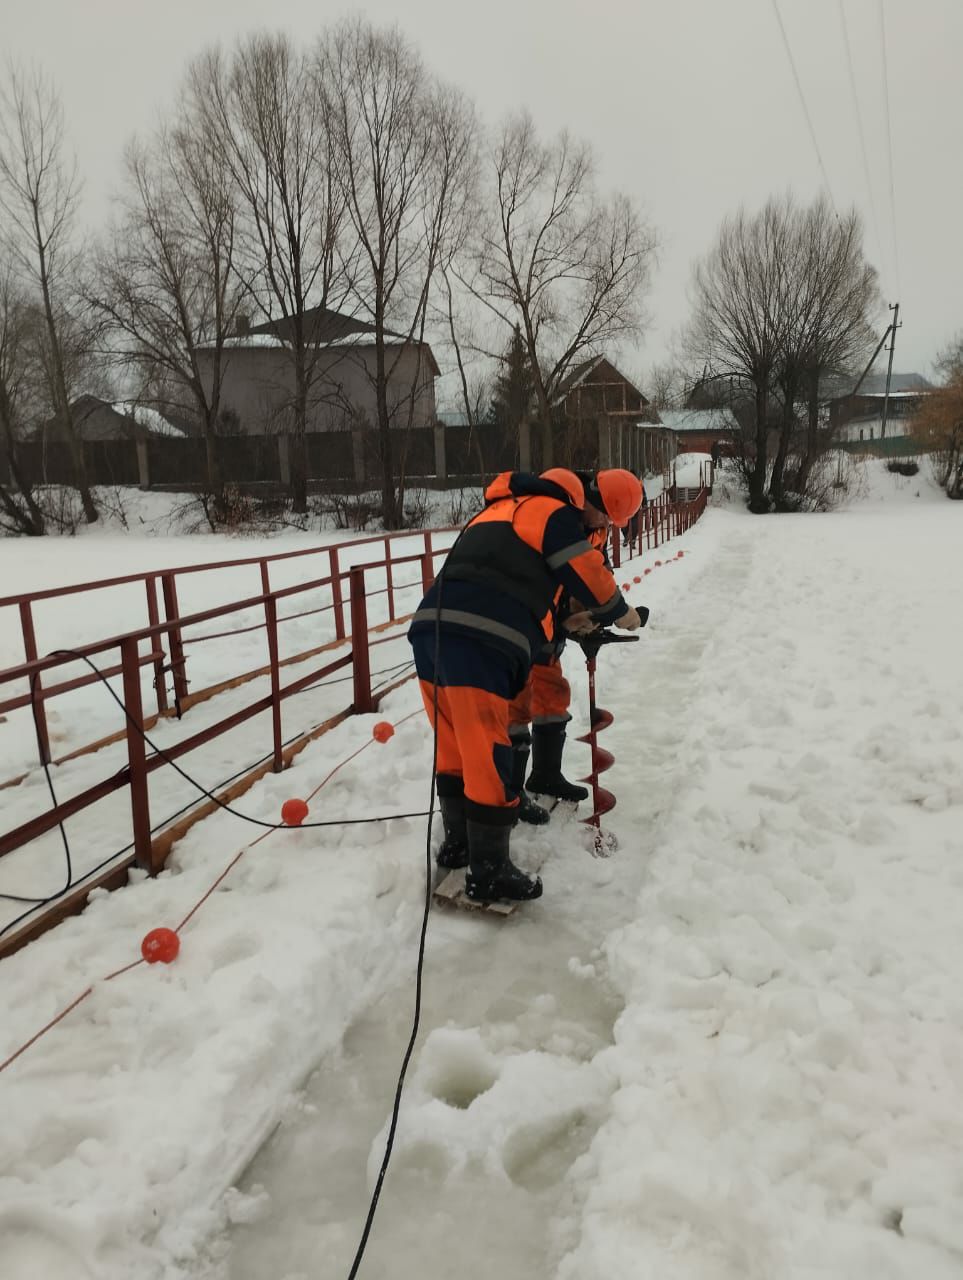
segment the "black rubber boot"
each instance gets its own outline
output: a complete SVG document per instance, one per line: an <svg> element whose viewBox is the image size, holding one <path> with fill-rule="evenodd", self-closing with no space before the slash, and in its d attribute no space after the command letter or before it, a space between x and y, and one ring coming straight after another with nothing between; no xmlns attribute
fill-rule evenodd
<svg viewBox="0 0 963 1280"><path fill-rule="evenodd" d="M528 790L536 795L546 795L568 802L577 803L588 798L587 788L569 782L560 771L566 736L564 725L547 725L534 725L532 733L532 753L533 769L527 783Z"/></svg>
<svg viewBox="0 0 963 1280"><path fill-rule="evenodd" d="M473 901L484 902L502 899L521 901L536 899L542 895L542 883L539 877L530 877L510 861L509 852L512 825L488 825L469 819L467 825L470 859L465 888L466 896Z"/></svg>
<svg viewBox="0 0 963 1280"><path fill-rule="evenodd" d="M448 869L455 869L467 866L469 861L466 825L465 802L463 791L456 794L438 794L438 801L445 833L445 838L436 855L437 866Z"/></svg>
<svg viewBox="0 0 963 1280"><path fill-rule="evenodd" d="M513 742L512 775L512 786L518 791L519 803L517 814L519 821L533 825L544 825L550 821L550 813L532 800L525 790L525 778L530 754L529 739L520 744Z"/></svg>

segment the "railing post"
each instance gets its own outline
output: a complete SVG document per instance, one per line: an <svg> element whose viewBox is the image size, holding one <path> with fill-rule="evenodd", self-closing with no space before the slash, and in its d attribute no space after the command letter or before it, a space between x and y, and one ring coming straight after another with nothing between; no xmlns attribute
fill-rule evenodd
<svg viewBox="0 0 963 1280"><path fill-rule="evenodd" d="M431 530L424 532L424 539L425 551L422 557L422 578L423 594L427 594L434 580L434 575Z"/></svg>
<svg viewBox="0 0 963 1280"><path fill-rule="evenodd" d="M126 710L125 728L128 748L128 763L134 848L137 865L152 875L156 874L152 853L148 785L139 666L138 643L136 637L127 637L120 641L124 702Z"/></svg>
<svg viewBox="0 0 963 1280"><path fill-rule="evenodd" d="M392 544L391 540L386 535L385 542L386 578L389 621L395 621L395 607L393 589L393 568L391 558L391 548Z"/></svg>
<svg viewBox="0 0 963 1280"><path fill-rule="evenodd" d="M345 637L344 611L339 559L337 548L330 548L329 553L329 562L336 633L336 638L342 641Z"/></svg>
<svg viewBox="0 0 963 1280"><path fill-rule="evenodd" d="M168 627L170 659L174 688L175 706L179 716L182 702L187 697L188 689L181 629L177 625ZM175 577L173 573L163 573L161 577L166 619L168 623L176 621L180 616L178 603Z"/></svg>
<svg viewBox="0 0 963 1280"><path fill-rule="evenodd" d="M370 671L370 658L364 574L364 568L354 567L349 570L349 580L354 696L353 709L356 714L372 712L376 709L376 704L372 697Z"/></svg>
<svg viewBox="0 0 963 1280"><path fill-rule="evenodd" d="M31 689L36 695L34 704L39 740L38 747L41 763L48 764L51 760L48 729L44 701L40 695L42 687L42 678L38 672L30 681ZM24 651L26 662L35 662L38 658L34 626L31 607L29 601L20 601L19 606Z"/></svg>
<svg viewBox="0 0 963 1280"><path fill-rule="evenodd" d="M283 771L283 748L281 714L279 652L277 622L277 602L271 593L268 564L263 558L260 563L262 590L265 597L264 603L265 617L271 675L273 754L272 770L276 773Z"/></svg>
<svg viewBox="0 0 963 1280"><path fill-rule="evenodd" d="M621 565L621 543L620 530L614 525L610 527L610 544L612 555L612 560L613 568L618 569Z"/></svg>
<svg viewBox="0 0 963 1280"><path fill-rule="evenodd" d="M156 704L158 713L162 714L168 710L168 703L163 655L154 660L154 683ZM155 577L147 576L145 582L149 625L154 628L159 622L158 602ZM159 632L151 641L151 649L163 649L163 636Z"/></svg>

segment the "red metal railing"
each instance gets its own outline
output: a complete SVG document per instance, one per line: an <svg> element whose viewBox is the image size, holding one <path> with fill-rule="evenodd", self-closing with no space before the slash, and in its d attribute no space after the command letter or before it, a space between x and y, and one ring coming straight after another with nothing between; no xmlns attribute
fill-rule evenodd
<svg viewBox="0 0 963 1280"><path fill-rule="evenodd" d="M662 494L642 508L629 524L620 539L614 529L610 545L613 567L620 568L623 550L627 550L630 558L638 554L643 550L656 548L669 539L680 536L696 522L704 511L708 500L708 491L703 485L695 498L689 501L672 501L667 493Z"/></svg>
<svg viewBox="0 0 963 1280"><path fill-rule="evenodd" d="M350 669L353 693L352 704L336 716L373 711L378 703L371 684L370 647L382 642L369 636L369 600L387 594L388 625L399 620L397 592L415 587L425 592L433 581L435 558L445 555L449 546L434 547L432 538L452 530L428 530L359 540L339 545L133 575L0 599L0 607L18 608L25 661L0 672L0 693L21 687L0 700L0 714L34 705L42 760L50 763L50 742L45 709L50 700L101 680L95 671L50 684L50 678L62 667L87 659L105 676L122 676L125 728L106 741L126 739L126 766L14 828L0 833L0 857L19 849L114 792L129 788L133 853L95 882L113 886L122 882L117 873L133 863L156 875L170 846L152 832L149 777L167 761L180 758L261 713L271 710L272 754L266 767L280 772L286 761L282 709L285 701L341 669ZM92 643L76 645L71 652L38 657L33 611L35 603L130 583L144 584L148 625ZM175 705L179 713L211 692L244 683L258 675L270 676L270 691L165 749L164 755L147 754L143 733L161 716L170 714L165 678L171 673ZM191 696L188 690L189 646L255 629L266 631L268 664ZM183 615L178 607L178 582L191 574L257 565L262 591L239 600ZM646 507L627 532L629 553L657 545L689 528L706 508L705 490L691 503L674 503L661 496ZM282 622L331 610L336 634L329 644L281 660L278 636ZM286 587L272 589L270 571L274 563L320 555L328 557L328 574ZM253 627L191 635L189 629L258 607L264 615ZM282 669L346 644L348 649L283 685ZM284 614L278 606L320 589L329 590L331 601L315 608ZM152 666L156 715L144 714L142 669ZM343 564L356 549L383 546L383 558ZM400 555L393 554L395 542L416 539L416 550ZM400 583L394 571L404 565L417 566L417 575ZM384 572L385 586L368 591L367 576ZM621 564L621 541L615 537L612 548L614 566ZM157 588L160 581L165 617L160 616ZM83 896L68 909L83 909Z"/></svg>
<svg viewBox="0 0 963 1280"><path fill-rule="evenodd" d="M169 761L179 759L265 711L271 714L271 753L268 767L280 771L296 749L284 744L283 703L344 669L352 683L351 703L325 723L332 726L347 714L375 710L378 698L372 686L369 625L368 600L387 592L389 623L400 618L397 594L407 588L421 593L433 581L436 557L445 555L448 547L432 545L439 531L397 535L414 541L413 551L398 556L388 537L305 551L109 580L109 584L146 582L149 625L42 657L38 656L31 607L38 599L82 595L106 584L94 583L0 601L0 605L14 604L19 608L27 660L0 672L0 714L34 706L42 762L51 760L44 707L54 699L109 676L121 676L125 721L123 729L92 747L126 741L126 765L16 826L0 832L0 858L29 844L113 793L125 789L129 792L132 852L94 880L68 885L50 909L41 901L22 916L31 923L0 943L0 956L37 933L49 914L50 923L81 907L94 884L115 887L134 863L154 875L161 869L170 846L166 831L152 832L149 777ZM156 754L148 754L143 735L168 709L164 675L173 675L175 703L184 710L210 692L187 694L187 667L192 629L214 623L214 630L197 639L237 633L220 631L216 622L255 608L264 611L258 627L266 632L267 666L237 675L213 689L236 687L259 675L270 677L269 690ZM177 578L187 573L252 564L259 566L262 590L245 598L183 615L178 612ZM285 605L320 589L328 590L335 624L335 638L316 649L281 659L278 639L280 624L300 611L285 615ZM330 573L275 590L270 585L271 561L320 554L327 556ZM157 714L145 715L142 670L153 664ZM62 668L85 661L97 669L69 679L56 678ZM349 566L341 563L351 555L379 549L385 543L384 556ZM393 569L385 587L366 587L375 572L386 576L389 559ZM160 619L156 608L156 579L161 578L166 616ZM283 683L283 669L294 662L303 667L295 679ZM404 565L412 568L400 581L394 572ZM191 812L205 807L200 797Z"/></svg>
<svg viewBox="0 0 963 1280"><path fill-rule="evenodd" d="M166 651L156 643L138 657L139 666L153 666L154 699L158 716L170 711L166 675L170 674L175 709L180 713L190 700L187 647L211 640L237 636L253 630L268 630L271 667L278 660L275 649L278 624L329 611L333 616L335 640L346 639L345 589L352 566L346 563L361 548L384 548L382 558L366 557L365 569L385 571L387 586L368 595L387 594L389 621L398 618L397 592L418 582L395 582L394 570L401 565L427 561L429 565L440 552L433 548L433 538L450 530L427 530L414 533L387 534L322 548L307 548L295 551L148 572L0 598L0 609L18 609L24 663L0 672L0 689L23 677L24 670L39 659L34 610L42 602L80 596L107 588L143 583L148 627L135 634L167 638ZM178 584L197 574L256 566L260 572L261 593L218 612L182 616L178 600ZM34 695L25 686L20 693L0 698L0 715L36 703L41 760L51 762L50 736L45 706L51 698L93 684L100 678L91 671L49 687L42 678L43 666L37 671ZM289 561L303 561L320 556L326 558L328 573L293 589L271 592L270 567ZM201 616L209 618L236 612L262 604L265 617L249 626L191 636L184 633ZM316 607L285 615L270 616L279 598L328 587L332 599ZM414 554L392 555L393 544L401 540L419 540L422 548ZM106 676L123 675L121 664L114 662L102 672ZM163 621L158 607L158 582L164 603ZM422 563L421 582L426 580Z"/></svg>

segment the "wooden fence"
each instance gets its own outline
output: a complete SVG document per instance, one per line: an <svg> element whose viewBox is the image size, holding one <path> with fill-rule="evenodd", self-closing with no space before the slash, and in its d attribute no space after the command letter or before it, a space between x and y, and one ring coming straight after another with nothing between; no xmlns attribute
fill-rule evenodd
<svg viewBox="0 0 963 1280"><path fill-rule="evenodd" d="M444 425L398 433L393 438L393 473L406 475L408 482L443 488L477 486L507 469L543 470L544 443L537 428L485 424L475 427ZM207 448L202 437L151 437L82 443L89 484L203 492L205 485ZM606 419L589 423L564 423L552 430L553 465L581 467L620 466L648 474L665 472L675 456L675 435L663 428ZM310 433L304 438L308 482L310 489L375 487L380 484L382 468L377 432L354 430ZM245 488L282 489L290 484L293 440L289 435L222 435L217 442L218 463L225 482ZM75 471L71 452L66 442L36 441L17 444L17 457L22 472L32 485L74 485ZM10 484L6 452L0 452L0 484Z"/></svg>

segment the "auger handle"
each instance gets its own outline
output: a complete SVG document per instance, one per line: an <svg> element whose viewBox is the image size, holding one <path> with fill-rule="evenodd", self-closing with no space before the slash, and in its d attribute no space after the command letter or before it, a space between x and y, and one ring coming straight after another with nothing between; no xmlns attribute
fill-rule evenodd
<svg viewBox="0 0 963 1280"><path fill-rule="evenodd" d="M592 659L596 657L601 646L610 643L618 643L637 642L641 637L637 634L619 634L603 628L598 629L586 635L577 635L575 638L582 648L587 658Z"/></svg>

